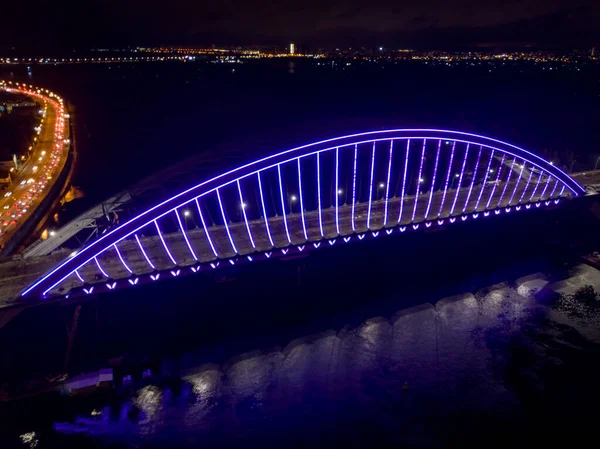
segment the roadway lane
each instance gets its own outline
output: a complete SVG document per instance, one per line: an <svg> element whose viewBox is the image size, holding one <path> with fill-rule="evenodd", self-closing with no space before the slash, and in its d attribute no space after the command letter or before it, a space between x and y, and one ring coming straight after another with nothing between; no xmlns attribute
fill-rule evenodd
<svg viewBox="0 0 600 449"><path fill-rule="evenodd" d="M0 81L0 89L4 86L6 91L25 96L39 103L44 115L39 132L34 130L36 141L29 159L13 178L12 183L0 199L0 249L8 242L31 216L34 211L46 197L61 170L64 168L69 149L68 140L69 135L68 116L60 98L44 90L25 89L21 86L6 84Z"/></svg>

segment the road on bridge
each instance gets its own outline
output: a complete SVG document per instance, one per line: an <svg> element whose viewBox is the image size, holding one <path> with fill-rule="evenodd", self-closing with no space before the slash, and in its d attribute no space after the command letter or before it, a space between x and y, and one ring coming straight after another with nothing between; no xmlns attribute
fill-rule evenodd
<svg viewBox="0 0 600 449"><path fill-rule="evenodd" d="M0 88L8 92L26 96L40 104L40 113L44 115L40 127L33 131L37 133L30 157L16 173L8 189L0 198L0 249L5 246L31 217L35 209L40 206L49 193L53 184L64 167L67 159L69 148L69 130L68 121L69 117L60 98L46 90L36 89L22 85L14 85L0 81Z"/></svg>

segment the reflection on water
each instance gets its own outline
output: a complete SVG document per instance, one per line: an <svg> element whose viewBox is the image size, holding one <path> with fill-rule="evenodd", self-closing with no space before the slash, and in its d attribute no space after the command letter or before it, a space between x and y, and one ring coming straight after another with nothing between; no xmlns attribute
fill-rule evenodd
<svg viewBox="0 0 600 449"><path fill-rule="evenodd" d="M85 427L91 439L124 447L157 446L179 447L256 445L272 447L363 446L377 441L413 447L443 446L453 441L466 443L484 440L508 443L521 436L536 434L537 425L547 427L567 410L577 416L586 405L600 398L596 378L600 374L597 317L576 317L544 305L532 295L541 289L557 290L582 286L576 282L549 285L542 275L534 275L518 280L515 285L498 284L482 292L451 297L397 312L389 317L371 317L358 324L297 338L286 345L239 355L220 365L196 365L193 354L164 363L165 367L179 365L180 383L165 385L158 376L117 405L118 412L107 410ZM600 273L587 267L585 281L600 287Z"/></svg>

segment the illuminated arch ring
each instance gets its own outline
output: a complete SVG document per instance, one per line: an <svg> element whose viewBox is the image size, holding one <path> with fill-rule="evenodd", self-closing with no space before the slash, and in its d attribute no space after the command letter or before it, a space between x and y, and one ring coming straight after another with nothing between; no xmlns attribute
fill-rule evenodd
<svg viewBox="0 0 600 449"><path fill-rule="evenodd" d="M370 143L375 144L382 141L419 140L444 140L483 147L524 161L555 179L575 197L585 194L585 190L575 181L559 168L540 157L524 149L502 141L479 135L454 131L427 129L395 129L354 134L309 144L275 154L238 167L183 191L145 211L104 235L81 250L73 257L65 261L27 288L21 295L25 297L43 298L53 289L68 277L74 274L80 277L77 270L91 261L95 261L101 269L96 257L113 247L118 249L115 245L153 222L195 199L257 173L290 161L334 149Z"/></svg>

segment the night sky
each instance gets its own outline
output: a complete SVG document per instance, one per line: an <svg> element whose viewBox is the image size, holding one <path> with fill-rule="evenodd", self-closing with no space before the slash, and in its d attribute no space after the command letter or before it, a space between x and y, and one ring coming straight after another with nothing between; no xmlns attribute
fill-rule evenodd
<svg viewBox="0 0 600 449"><path fill-rule="evenodd" d="M0 8L1 46L23 50L39 48L86 48L100 46L155 45L160 44L215 45L284 44L292 40L302 46L321 47L371 45L397 47L427 48L520 46L559 47L588 47L600 44L600 1L590 0L411 0L405 1L315 0L277 1L267 0L172 0L168 1L144 0L90 0L69 4L58 1L33 0L5 2Z"/></svg>

